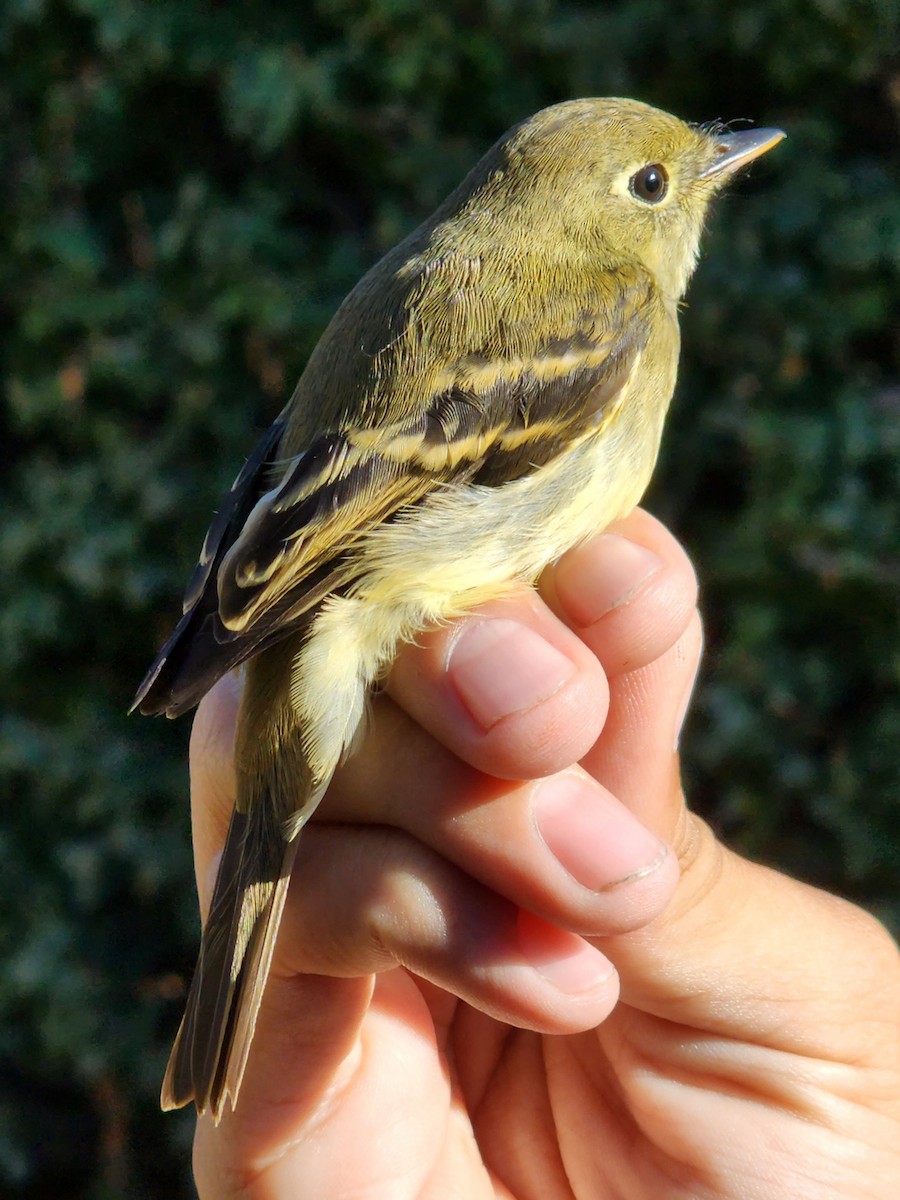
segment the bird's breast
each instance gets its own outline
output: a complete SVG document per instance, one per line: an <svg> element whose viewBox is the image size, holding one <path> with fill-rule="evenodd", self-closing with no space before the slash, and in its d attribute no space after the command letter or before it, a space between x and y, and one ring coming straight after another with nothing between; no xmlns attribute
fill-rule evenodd
<svg viewBox="0 0 900 1200"><path fill-rule="evenodd" d="M356 580L349 594L382 626L397 626L396 641L411 636L426 624L449 618L509 590L516 582L533 582L545 566L575 544L588 539L637 505L648 483L658 450L665 405L621 404L617 416L534 472L497 487L452 484L440 487L415 506L367 534L358 555Z"/></svg>

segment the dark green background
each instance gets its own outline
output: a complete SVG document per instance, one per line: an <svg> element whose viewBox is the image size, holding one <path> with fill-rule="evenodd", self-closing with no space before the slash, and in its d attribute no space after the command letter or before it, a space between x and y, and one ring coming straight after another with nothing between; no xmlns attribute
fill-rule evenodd
<svg viewBox="0 0 900 1200"><path fill-rule="evenodd" d="M898 925L900 701L898 464L900 451L898 125L900 70L896 0L647 0L593 5L530 0L308 0L304 3L7 0L0 10L0 291L3 377L0 668L5 703L0 724L0 940L0 1195L31 1197L187 1196L191 1117L158 1115L155 1097L198 935L190 867L185 747L190 724L125 718L129 697L171 621L216 498L281 403L333 308L365 268L430 210L504 128L545 104L576 95L631 94L694 120L745 118L786 128L791 137L719 206L685 313L682 380L650 506L684 538L701 572L709 647L683 750L693 800L738 847L856 899Z"/></svg>

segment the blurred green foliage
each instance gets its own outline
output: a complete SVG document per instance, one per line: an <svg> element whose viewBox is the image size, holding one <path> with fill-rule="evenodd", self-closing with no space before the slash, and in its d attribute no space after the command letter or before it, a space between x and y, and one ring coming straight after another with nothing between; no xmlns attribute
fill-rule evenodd
<svg viewBox="0 0 900 1200"><path fill-rule="evenodd" d="M5 798L0 847L5 897L0 922L0 1194L25 1197L188 1196L190 1117L157 1114L156 1091L196 946L186 792L187 723L126 720L128 699L172 619L216 497L283 400L330 313L365 268L431 209L506 126L548 103L575 95L632 94L693 120L747 118L787 128L791 138L719 207L685 314L682 383L650 505L683 536L701 571L709 650L683 750L694 801L737 845L899 920L900 570L900 223L898 10L894 0L637 0L600 4L521 0L312 0L292 6L261 0L185 4L175 0L9 0L0 10L0 275L3 467L0 536L0 777Z"/></svg>

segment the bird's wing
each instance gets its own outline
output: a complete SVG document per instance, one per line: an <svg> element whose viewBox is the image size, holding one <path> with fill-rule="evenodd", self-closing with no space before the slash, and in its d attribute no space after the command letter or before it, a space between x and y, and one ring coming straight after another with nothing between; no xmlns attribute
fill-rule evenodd
<svg viewBox="0 0 900 1200"><path fill-rule="evenodd" d="M613 412L646 342L649 328L634 294L600 318L587 312L562 336L543 340L528 357L487 360L476 353L450 365L428 403L414 417L321 433L285 465L276 486L265 487L272 475L284 426L275 425L250 458L211 527L185 600L185 613L139 689L134 706L146 713L187 711L230 668L299 627L325 596L352 578L352 552L360 536L401 509L413 505L440 484L474 482L495 487L535 470L601 424ZM639 277L634 288L648 286Z"/></svg>

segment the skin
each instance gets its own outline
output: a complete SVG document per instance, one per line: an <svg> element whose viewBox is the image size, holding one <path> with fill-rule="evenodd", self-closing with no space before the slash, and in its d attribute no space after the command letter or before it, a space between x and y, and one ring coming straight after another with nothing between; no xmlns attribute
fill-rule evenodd
<svg viewBox="0 0 900 1200"><path fill-rule="evenodd" d="M607 534L565 556L543 579L540 598L527 591L421 638L400 655L358 755L342 769L302 841L278 946L237 1113L198 1121L193 1165L201 1198L522 1198L826 1200L831 1197L890 1200L900 1191L900 955L882 926L861 909L731 853L685 806L674 747L698 665L702 641L695 576L684 551L658 522L638 511ZM193 814L201 906L207 905L234 795L231 753L240 684L226 679L202 702L192 738Z"/></svg>

